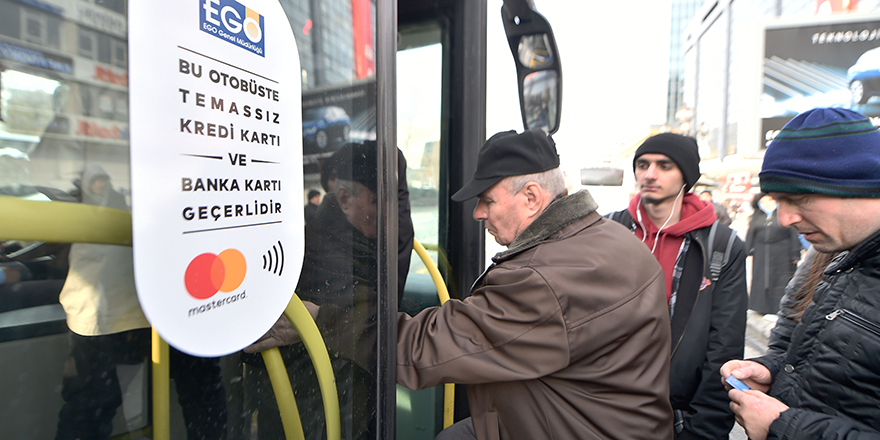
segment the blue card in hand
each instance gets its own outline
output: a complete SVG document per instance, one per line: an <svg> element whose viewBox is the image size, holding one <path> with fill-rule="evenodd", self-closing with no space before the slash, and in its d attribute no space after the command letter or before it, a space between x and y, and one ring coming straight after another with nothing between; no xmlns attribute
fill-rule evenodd
<svg viewBox="0 0 880 440"><path fill-rule="evenodd" d="M736 389L741 391L750 390L751 388L747 385L738 379L731 375L730 375L724 380L729 384Z"/></svg>

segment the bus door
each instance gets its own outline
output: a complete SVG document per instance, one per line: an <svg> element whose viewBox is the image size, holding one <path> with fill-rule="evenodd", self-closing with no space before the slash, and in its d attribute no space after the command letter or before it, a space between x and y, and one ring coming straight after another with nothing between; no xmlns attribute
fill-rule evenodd
<svg viewBox="0 0 880 440"><path fill-rule="evenodd" d="M4 213L0 217L0 396L3 437L30 439L73 438L150 438L152 434L150 355L152 342L149 323L140 308L135 293L129 208L139 189L131 187L128 25L143 18L130 14L127 1L0 0L0 195ZM398 284L379 271L389 251L379 244L377 214L385 205L383 179L377 164L384 159L384 126L394 103L379 107L379 96L393 86L393 63L382 62L392 56L396 25L393 2L362 0L282 0L283 14L259 14L265 0L192 0L175 5L168 13L198 16L206 10L218 24L209 39L233 35L253 12L265 26L286 26L294 36L297 47L265 46L266 50L299 58L300 70L290 79L302 85L300 139L281 139L280 148L302 148L301 171L304 201L314 189L318 220L308 242L315 248L303 273L310 286L299 290L301 297L338 312L318 319L330 352L341 406L343 438L377 438L383 399L393 403L394 395L379 391L379 333L379 298ZM275 398L261 356L238 352L206 360L171 347L171 438L280 438L284 436ZM298 344L282 348L282 356L291 378L307 438L324 436L323 404L311 362ZM254 142L250 133L271 134L275 122L259 116L259 97L237 91L222 109L196 101L199 90L192 90L191 103L212 110L212 117L236 128L230 143ZM372 163L353 172L349 158L345 178L322 179L322 165L349 143L372 144ZM219 175L190 176L192 188L217 189ZM183 187L182 176L155 169L155 182ZM179 146L202 143L196 134L180 133ZM347 186L345 212L336 201L340 186ZM158 91L183 94L176 84L163 84ZM283 207L306 218L306 205ZM184 117L189 111L182 106L166 110ZM220 313L223 308L204 312L196 308L198 316ZM168 284L181 285L185 280L169 276ZM205 125L204 137L220 134ZM170 130L197 130L192 124ZM268 270L251 263L249 270ZM158 26L155 32L175 32ZM270 191L263 185L251 191ZM240 130L250 129L246 140Z"/></svg>
<svg viewBox="0 0 880 440"><path fill-rule="evenodd" d="M302 162L303 200L314 200L316 207L285 207L315 216L306 223L305 256L300 283L288 287L303 299L328 307L316 318L328 348L338 389L343 438L395 438L399 429L411 429L430 439L441 427L436 396L409 396L395 386L396 310L415 312L433 303L436 294L420 261L397 257L407 240L401 240L399 215L409 208L413 236L427 245L454 298L463 298L483 268L484 229L470 218L474 203L452 204L448 198L472 176L479 147L485 139L485 62L487 1L454 0L435 2L377 0L280 0L284 15L262 18L291 27L297 48L273 47L299 57L302 92ZM94 435L98 438L151 438L153 425L150 364L151 329L137 302L132 265L131 231L125 217L138 190L130 185L128 25L134 21L126 1L0 0L0 287L0 425L8 438L47 439ZM275 439L285 435L266 370L259 356L238 352L216 358L202 358L171 348L171 438ZM517 60L525 127L558 127L561 77L549 27L523 44L514 26L507 31ZM295 344L281 348L307 438L324 438L322 398L309 360L301 346ZM260 0L190 0L177 6L188 14L207 9L226 14L224 26L235 28L235 10L259 11ZM533 8L525 1L505 0L506 19L530 24ZM240 128L254 121L256 105L246 117L242 97L239 111L223 115ZM463 390L459 392L458 419L467 414ZM182 179L157 169L155 179ZM555 75L528 76L540 70L554 70ZM405 174L406 191L398 184ZM419 438L402 431L401 438Z"/></svg>

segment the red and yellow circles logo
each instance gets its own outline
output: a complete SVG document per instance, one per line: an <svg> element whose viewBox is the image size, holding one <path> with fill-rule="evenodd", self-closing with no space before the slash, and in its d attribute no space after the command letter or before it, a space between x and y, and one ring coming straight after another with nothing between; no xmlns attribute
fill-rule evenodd
<svg viewBox="0 0 880 440"><path fill-rule="evenodd" d="M188 292L192 297L201 300L207 299L215 295L218 291L231 292L240 286L246 274L246 261L241 252L235 249L228 249L217 255L210 253L204 253L194 258L189 264L185 273L185 285Z"/></svg>

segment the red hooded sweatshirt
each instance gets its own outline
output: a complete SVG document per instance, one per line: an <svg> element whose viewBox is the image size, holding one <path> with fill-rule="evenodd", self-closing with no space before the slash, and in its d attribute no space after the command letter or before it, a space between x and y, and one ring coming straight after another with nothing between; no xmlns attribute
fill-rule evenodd
<svg viewBox="0 0 880 440"><path fill-rule="evenodd" d="M673 270L683 239L684 234L704 227L711 226L717 217L713 206L702 201L693 193L687 193L683 198L682 203L681 220L677 223L667 226L660 231L658 226L653 223L648 216L644 206L640 204L640 194L633 198L629 204L628 211L636 223L635 236L641 240L652 252L664 271L667 299L668 303L672 293Z"/></svg>

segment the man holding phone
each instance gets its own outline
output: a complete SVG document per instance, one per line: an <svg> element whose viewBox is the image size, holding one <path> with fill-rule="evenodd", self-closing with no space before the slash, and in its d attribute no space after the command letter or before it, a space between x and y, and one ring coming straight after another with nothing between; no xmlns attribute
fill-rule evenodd
<svg viewBox="0 0 880 440"><path fill-rule="evenodd" d="M756 359L728 361L721 368L721 377L739 379L753 389L742 390L732 385L728 386L731 408L751 440L763 440L769 438L804 439L880 438L880 307L880 136L880 132L867 117L856 112L838 108L819 108L798 115L784 127L767 149L760 175L761 189L777 199L780 225L794 227L820 252L837 254L824 271L822 280L813 291L812 301L798 321L780 320L771 335L770 345L782 348Z"/></svg>

